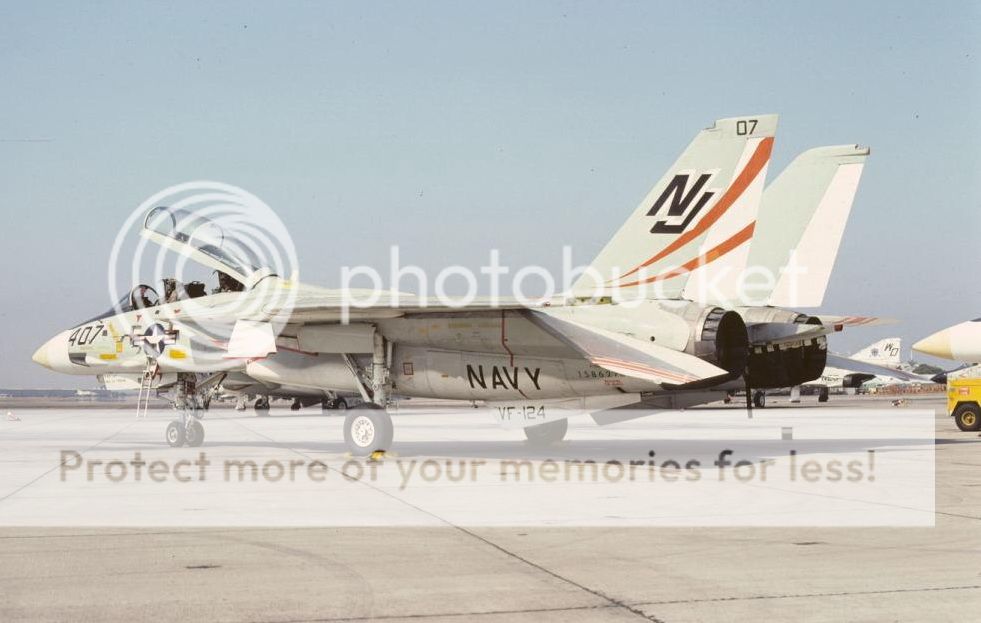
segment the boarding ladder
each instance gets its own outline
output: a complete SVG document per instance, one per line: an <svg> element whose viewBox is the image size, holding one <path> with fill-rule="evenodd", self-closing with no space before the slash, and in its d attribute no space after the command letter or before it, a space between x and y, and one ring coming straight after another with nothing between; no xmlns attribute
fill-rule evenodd
<svg viewBox="0 0 981 623"><path fill-rule="evenodd" d="M159 366L154 359L148 358L146 366L142 374L140 386L137 400L136 413L137 418L147 418L149 403L153 390L153 384L154 380L159 374Z"/></svg>

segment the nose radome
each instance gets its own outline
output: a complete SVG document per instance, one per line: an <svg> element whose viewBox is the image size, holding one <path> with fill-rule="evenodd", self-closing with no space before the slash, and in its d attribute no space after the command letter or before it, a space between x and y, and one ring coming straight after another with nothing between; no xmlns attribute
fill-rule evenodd
<svg viewBox="0 0 981 623"><path fill-rule="evenodd" d="M67 372L71 366L68 355L68 338L71 331L63 331L50 339L37 349L32 356L32 360L36 363L51 370L62 372Z"/></svg>
<svg viewBox="0 0 981 623"><path fill-rule="evenodd" d="M45 343L36 350L32 356L32 360L36 363L46 368L50 368L49 363L47 352L48 347L48 343Z"/></svg>
<svg viewBox="0 0 981 623"><path fill-rule="evenodd" d="M950 332L947 328L925 338L915 343L912 348L918 352L942 358L952 359Z"/></svg>

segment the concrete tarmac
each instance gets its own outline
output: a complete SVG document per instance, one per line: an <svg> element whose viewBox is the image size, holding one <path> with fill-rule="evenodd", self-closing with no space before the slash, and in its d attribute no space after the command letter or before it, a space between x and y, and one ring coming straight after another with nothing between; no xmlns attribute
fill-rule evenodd
<svg viewBox="0 0 981 623"><path fill-rule="evenodd" d="M746 620L971 620L981 611L981 490L976 475L981 463L979 434L959 432L944 412L943 395L912 399L907 407L936 409L936 527L924 528L482 528L454 526L427 528L0 528L0 621L53 620L350 621L591 621L608 620L699 621L709 619ZM41 426L34 414L24 411L19 422L0 426L0 443L32 435L42 436L54 426L71 427L92 414L60 413ZM831 405L890 408L891 399L833 397ZM0 494L0 508L33 487L26 475L23 489ZM786 406L786 397L768 400L768 410ZM452 431L439 430L439 439L451 438Z"/></svg>

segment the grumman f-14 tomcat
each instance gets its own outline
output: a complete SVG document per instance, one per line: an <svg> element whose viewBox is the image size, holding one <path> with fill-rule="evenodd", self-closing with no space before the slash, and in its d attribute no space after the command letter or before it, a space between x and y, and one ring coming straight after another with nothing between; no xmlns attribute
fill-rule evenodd
<svg viewBox="0 0 981 623"><path fill-rule="evenodd" d="M226 286L213 293L161 303L150 286L140 285L110 311L53 337L33 357L51 370L73 374L142 374L174 389L181 418L167 425L166 440L171 446L202 444L204 433L197 398L218 386L227 375L244 375L259 382L331 392L357 391L366 402L347 414L343 434L352 454L363 455L390 448L394 429L386 409L393 395L467 400L487 405L503 425L522 427L531 442L550 443L564 439L570 414L588 412L601 426L662 409L676 409L717 400L737 389L788 387L817 379L826 365L826 336L850 324L870 324L868 317L812 316L788 308L820 306L869 149L850 145L812 149L797 157L771 186L764 188L777 122L775 114L722 119L700 133L642 201L582 276L562 295L538 302L472 300L463 306L438 303L409 295L379 293L371 305L351 305L349 290L328 290L303 284L255 263L249 251L223 235L198 236L199 229L217 227L194 214L160 205L147 213L140 235L219 272ZM735 278L727 277L707 295L706 285L749 268L775 276L754 288L755 301L741 304ZM219 321L229 327L228 340L215 339L202 323Z"/></svg>

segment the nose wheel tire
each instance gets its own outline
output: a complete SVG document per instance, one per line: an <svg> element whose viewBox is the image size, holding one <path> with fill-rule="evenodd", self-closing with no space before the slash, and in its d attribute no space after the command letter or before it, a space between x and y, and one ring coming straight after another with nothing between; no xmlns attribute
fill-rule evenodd
<svg viewBox="0 0 981 623"><path fill-rule="evenodd" d="M197 419L193 419L185 426L181 421L177 420L171 421L166 428L165 439L169 446L174 447L179 447L185 444L190 447L198 447L202 445L205 437L205 433L203 425Z"/></svg>
<svg viewBox="0 0 981 623"><path fill-rule="evenodd" d="M551 445L562 441L568 429L568 420L563 419L525 428L523 429L529 445L540 447Z"/></svg>
<svg viewBox="0 0 981 623"><path fill-rule="evenodd" d="M168 424L165 435L168 445L172 447L179 447L183 445L185 441L184 425L179 421L175 420Z"/></svg>
<svg viewBox="0 0 981 623"><path fill-rule="evenodd" d="M391 418L385 410L374 405L365 406L349 410L345 418L344 427L344 440L351 453L356 456L367 456L377 451L385 451L390 449L394 433Z"/></svg>
<svg viewBox="0 0 981 623"><path fill-rule="evenodd" d="M184 432L185 442L189 447L198 447L203 444L205 433L203 426L198 420L192 420L186 428Z"/></svg>

